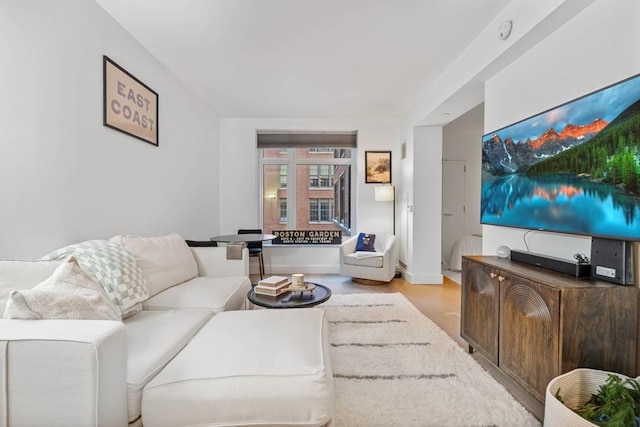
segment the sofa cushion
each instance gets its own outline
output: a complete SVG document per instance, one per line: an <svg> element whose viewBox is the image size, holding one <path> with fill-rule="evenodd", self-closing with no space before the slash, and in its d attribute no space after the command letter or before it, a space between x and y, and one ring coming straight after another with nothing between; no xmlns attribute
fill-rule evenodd
<svg viewBox="0 0 640 427"><path fill-rule="evenodd" d="M228 310L244 309L247 299L247 294L251 286L249 279L245 276L229 276L227 277L197 277L162 291L143 303L144 310L171 309L188 309L195 308L208 309L216 313Z"/></svg>
<svg viewBox="0 0 640 427"><path fill-rule="evenodd" d="M146 281L134 258L119 244L103 240L89 240L58 249L42 259L61 260L74 256L78 261L79 265L102 285L111 301L116 305L124 316L139 307L139 303L149 297Z"/></svg>
<svg viewBox="0 0 640 427"><path fill-rule="evenodd" d="M32 288L51 276L61 263L60 261L33 261L11 260L0 260L0 313L4 313L7 300L10 292L14 290L18 291Z"/></svg>
<svg viewBox="0 0 640 427"><path fill-rule="evenodd" d="M127 331L128 356L127 371L129 422L135 420L140 416L142 393L143 387L176 356L213 314L210 310L168 310L166 311L143 311L124 320Z"/></svg>
<svg viewBox="0 0 640 427"><path fill-rule="evenodd" d="M170 287L196 277L198 273L197 265L192 253L185 241L180 235L174 233L165 236L153 237L145 237L125 235L115 236L111 240L122 244L134 257L146 280L150 297Z"/></svg>
<svg viewBox="0 0 640 427"><path fill-rule="evenodd" d="M218 314L209 321L183 350L144 389L142 411L145 427L174 426L181 425L200 426L313 425L324 425L332 419L334 407L334 389L327 321L323 310L316 308L289 310L273 310L231 311Z"/></svg>
<svg viewBox="0 0 640 427"><path fill-rule="evenodd" d="M379 268L383 267L384 262L384 258L383 253L377 252L357 252L345 255L343 258L345 264L354 266L373 267Z"/></svg>
<svg viewBox="0 0 640 427"><path fill-rule="evenodd" d="M120 313L108 298L102 286L94 281L78 264L76 259L72 257L59 266L51 276L33 288L20 291L11 291L4 314L4 318L13 319L64 319L87 320L121 320Z"/></svg>

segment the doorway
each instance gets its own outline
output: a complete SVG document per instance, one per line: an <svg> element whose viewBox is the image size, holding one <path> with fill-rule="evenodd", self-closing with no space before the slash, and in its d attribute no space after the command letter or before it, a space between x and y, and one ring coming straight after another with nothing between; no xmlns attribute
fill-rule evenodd
<svg viewBox="0 0 640 427"><path fill-rule="evenodd" d="M463 237L465 228L465 180L466 166L464 160L443 159L442 172L442 181L443 185L442 194L442 257L443 269L447 271L452 250L456 242Z"/></svg>

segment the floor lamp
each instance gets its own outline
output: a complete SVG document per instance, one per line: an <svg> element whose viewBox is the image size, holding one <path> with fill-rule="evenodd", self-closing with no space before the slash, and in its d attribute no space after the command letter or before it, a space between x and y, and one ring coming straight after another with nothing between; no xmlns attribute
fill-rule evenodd
<svg viewBox="0 0 640 427"><path fill-rule="evenodd" d="M391 200L393 209L393 235L397 234L396 233L396 226L395 203L395 187L390 184L387 185L375 186L375 202L387 202Z"/></svg>
<svg viewBox="0 0 640 427"><path fill-rule="evenodd" d="M386 202L391 201L393 210L393 235L396 236L396 228L395 189L394 185L389 184L375 187L375 202ZM402 273L398 271L396 265L396 270L394 278L398 278L402 277Z"/></svg>

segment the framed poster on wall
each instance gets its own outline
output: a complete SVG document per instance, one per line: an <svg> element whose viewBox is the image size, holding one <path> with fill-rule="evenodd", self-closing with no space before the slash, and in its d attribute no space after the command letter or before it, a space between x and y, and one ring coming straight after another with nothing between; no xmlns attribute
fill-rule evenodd
<svg viewBox="0 0 640 427"><path fill-rule="evenodd" d="M142 140L155 146L159 146L158 117L158 94L109 58L103 55L103 82L104 88L103 125Z"/></svg>
<svg viewBox="0 0 640 427"><path fill-rule="evenodd" d="M382 183L386 184L392 182L391 177L391 151L365 151L365 172L366 174L365 183Z"/></svg>

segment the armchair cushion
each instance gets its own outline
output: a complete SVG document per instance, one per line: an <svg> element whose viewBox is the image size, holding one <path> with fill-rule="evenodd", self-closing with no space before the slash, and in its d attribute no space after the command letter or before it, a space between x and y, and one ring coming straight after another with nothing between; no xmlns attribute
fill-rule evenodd
<svg viewBox="0 0 640 427"><path fill-rule="evenodd" d="M384 261L384 254L376 252L357 252L345 255L344 260L345 264L349 265L370 267L374 267L379 268L383 267Z"/></svg>
<svg viewBox="0 0 640 427"><path fill-rule="evenodd" d="M356 251L368 251L372 252L375 251L375 242L376 234L359 233L356 247Z"/></svg>

